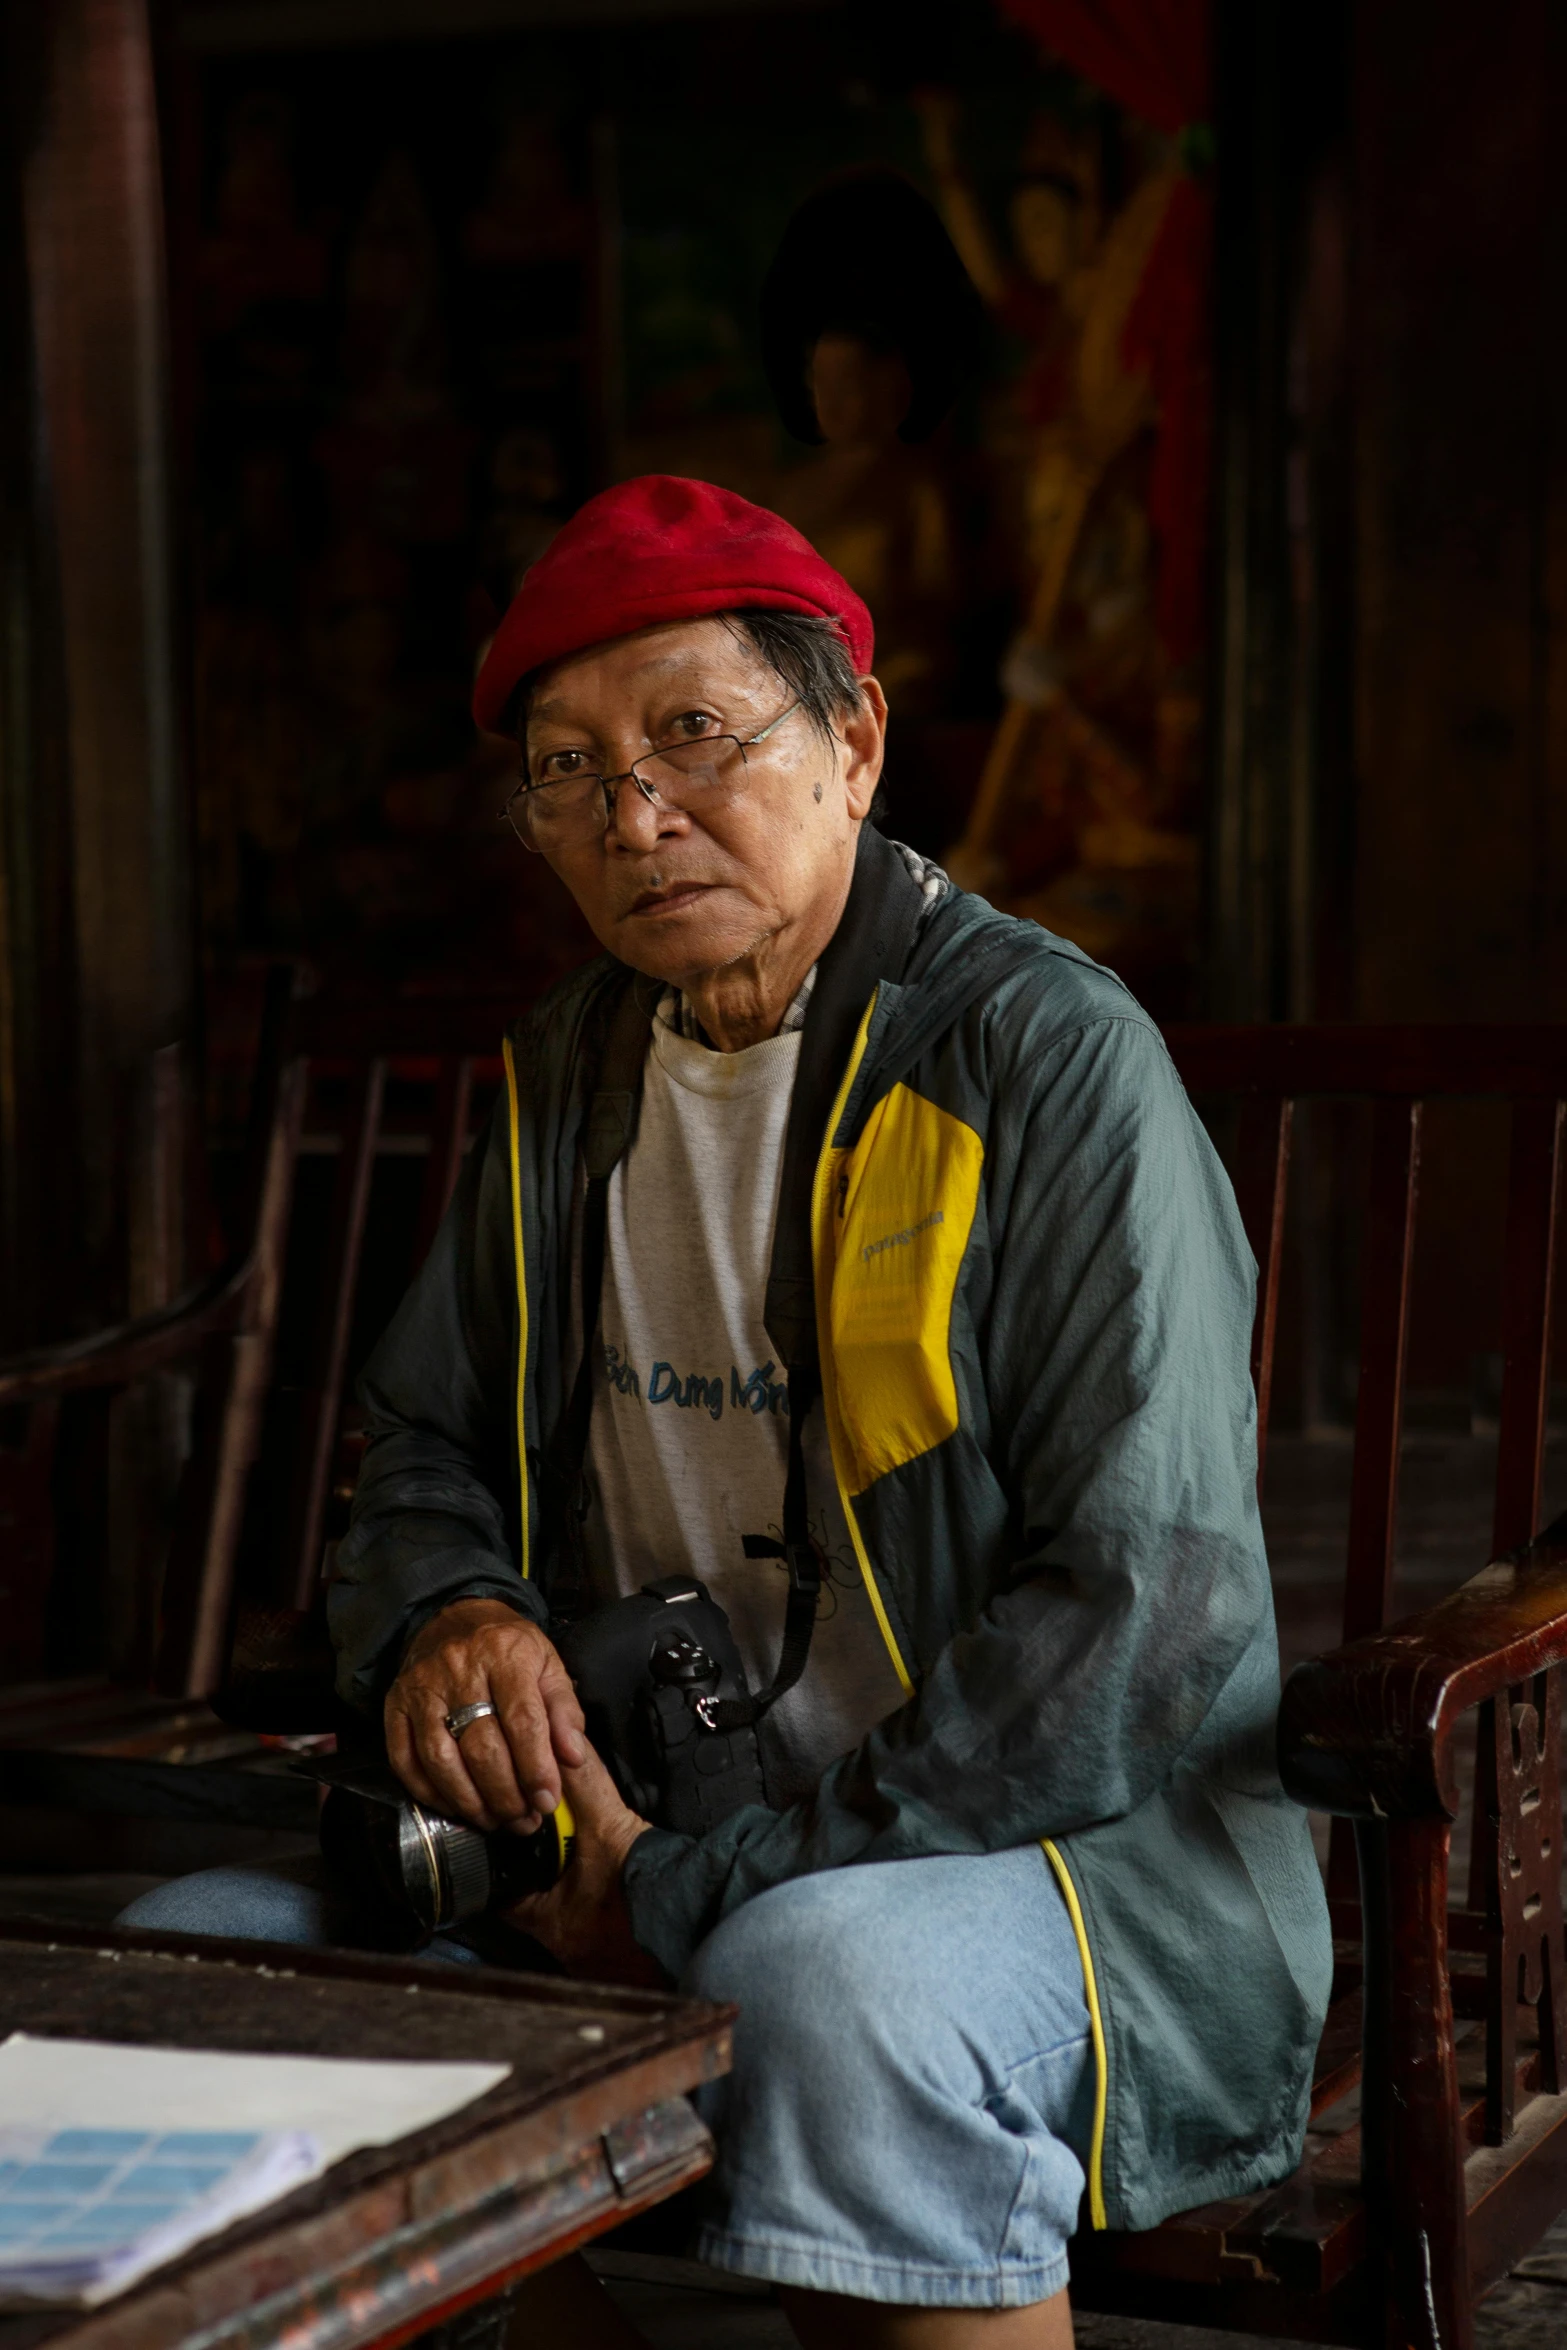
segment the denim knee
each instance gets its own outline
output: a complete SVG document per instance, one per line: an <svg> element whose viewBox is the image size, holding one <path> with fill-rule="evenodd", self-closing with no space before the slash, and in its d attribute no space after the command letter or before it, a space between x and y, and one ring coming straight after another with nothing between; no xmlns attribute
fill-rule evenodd
<svg viewBox="0 0 1567 2350"><path fill-rule="evenodd" d="M698 2246L703 2258L739 2273L877 2300L952 2307L1011 2306L1048 2298L1066 2281L1065 2243L1077 2219L1093 2105L1094 2076L1080 1966L1070 1924L1041 1852L1024 1851L853 1867L792 1881L758 1896L726 1918L697 1952L682 1987L739 2006L732 2073L700 2094L719 2146Z"/></svg>
<svg viewBox="0 0 1567 2350"><path fill-rule="evenodd" d="M806 2077L816 2062L832 2059L841 2067L846 2045L862 2051L885 2035L890 1984L882 1967L870 1960L855 1912L863 1908L848 1877L867 1878L864 1871L800 1878L756 1897L726 1918L695 1954L681 1987L694 1996L736 2003L741 2010L736 2043L737 2061L753 2048L766 2051L768 2063Z"/></svg>
<svg viewBox="0 0 1567 2350"><path fill-rule="evenodd" d="M332 1885L317 1855L258 1867L213 1868L170 1881L138 1897L117 1916L115 1924L150 1931L257 1941L300 1947L382 1948L351 1901ZM412 1955L433 1961L463 1965L519 1963L508 1950L471 1946L506 1937L486 1935L490 1919L472 1921L471 1932L439 1935Z"/></svg>
<svg viewBox="0 0 1567 2350"><path fill-rule="evenodd" d="M171 1880L134 1899L117 1917L116 1924L143 1930L266 1941L302 1946L319 1946L337 1940L342 1924L317 1855L265 1865L216 1867Z"/></svg>

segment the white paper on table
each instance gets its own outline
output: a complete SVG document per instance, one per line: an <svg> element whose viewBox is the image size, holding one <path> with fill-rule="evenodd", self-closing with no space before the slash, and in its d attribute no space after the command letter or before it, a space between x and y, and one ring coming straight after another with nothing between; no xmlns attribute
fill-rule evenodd
<svg viewBox="0 0 1567 2350"><path fill-rule="evenodd" d="M361 2148L382 2145L437 2122L472 2102L507 2076L508 2064L308 2057L139 2046L15 2033L0 2045L0 2125L18 2129L251 2130L309 2139L315 2154L268 2201ZM230 2223L232 2212L212 2222L214 2229Z"/></svg>
<svg viewBox="0 0 1567 2350"><path fill-rule="evenodd" d="M54 2127L223 2128L304 2131L317 2140L323 2170L356 2149L387 2143L455 2113L499 2083L511 2069L507 2064L305 2057L142 2046L14 2033L0 2045L0 2122Z"/></svg>

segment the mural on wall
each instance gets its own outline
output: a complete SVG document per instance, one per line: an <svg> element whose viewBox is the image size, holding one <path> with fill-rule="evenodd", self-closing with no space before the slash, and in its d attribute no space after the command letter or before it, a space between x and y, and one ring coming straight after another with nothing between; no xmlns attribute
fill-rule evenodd
<svg viewBox="0 0 1567 2350"><path fill-rule="evenodd" d="M958 688L956 646L968 583L958 484L948 420L958 396L981 377L987 341L983 308L951 238L929 200L900 171L862 167L829 177L792 215L760 286L757 339L779 419L792 439L815 451L783 472L772 500L848 579L871 608L876 624L876 670L900 730L948 711Z"/></svg>
<svg viewBox="0 0 1567 2350"><path fill-rule="evenodd" d="M1173 644L1160 614L1159 383L1129 352L1128 324L1183 175L1176 144L981 11L948 86L884 88L837 71L832 12L799 21L786 72L756 23L617 35L618 79L605 80L602 48L564 35L203 68L203 227L192 273L199 522L194 558L196 739L206 943L215 970L284 949L348 984L537 986L579 957L588 943L551 879L495 821L510 769L505 750L475 742L465 709L474 662L512 587L574 505L607 480L654 468L703 474L781 508L851 577L872 607L890 705L889 824L1013 910L1033 915L1122 970L1162 1013L1186 1008L1195 953L1202 718L1198 643ZM804 426L770 385L758 335L760 290L801 201L867 167L898 174L935 206L976 290L952 413L914 439L904 430L923 365L886 303L834 300L799 356ZM724 90L749 88L744 140L725 137L723 203L714 202L711 143L670 125L720 115Z"/></svg>
<svg viewBox="0 0 1567 2350"><path fill-rule="evenodd" d="M1155 627L1155 551L1147 491L1157 408L1148 370L1128 355L1127 325L1183 172L1148 139L1123 191L1107 189L1103 123L1076 128L1045 112L1032 124L1010 209L1010 249L999 247L962 167L959 106L948 96L927 94L920 108L931 170L956 243L995 314L1026 346L1009 439L1022 522L1020 624L1000 668L1004 705L966 828L950 859L955 878L1076 941L1138 983L1160 988L1189 957L1196 924L1201 707L1190 666L1171 659Z"/></svg>

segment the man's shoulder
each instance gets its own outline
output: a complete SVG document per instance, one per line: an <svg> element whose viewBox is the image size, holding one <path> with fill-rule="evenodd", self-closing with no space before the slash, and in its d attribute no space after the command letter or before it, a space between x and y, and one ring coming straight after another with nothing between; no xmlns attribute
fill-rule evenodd
<svg viewBox="0 0 1567 2350"><path fill-rule="evenodd" d="M565 975L519 1011L508 1033L519 1058L535 1063L542 1055L572 1057L584 1026L595 1010L619 994L634 976L625 965L606 953Z"/></svg>
<svg viewBox="0 0 1567 2350"><path fill-rule="evenodd" d="M950 993L985 1037L992 1053L999 1052L1013 1073L1040 1062L1091 1030L1100 1049L1125 1052L1135 1060L1166 1056L1157 1025L1123 980L1073 943L1033 921L1005 915L975 896L955 892L953 904L940 910L947 920L933 922L924 972L910 974L918 988ZM984 964L995 970L996 978L976 999L966 976Z"/></svg>

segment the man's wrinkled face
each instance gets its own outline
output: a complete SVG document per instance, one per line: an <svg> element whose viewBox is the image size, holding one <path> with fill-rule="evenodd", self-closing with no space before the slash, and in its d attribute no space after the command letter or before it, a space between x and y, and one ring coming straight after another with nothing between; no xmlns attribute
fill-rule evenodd
<svg viewBox="0 0 1567 2350"><path fill-rule="evenodd" d="M592 771L616 778L651 751L725 734L747 741L782 718L763 742L722 766L723 790L690 793L685 807L649 799L628 780L613 788L613 815L597 836L545 849L603 947L639 971L677 985L732 965L782 934L834 925L848 890L859 825L868 811L881 766L881 726L873 687L867 717L838 722L838 737L826 737L793 702L792 691L747 640L717 619L658 626L590 649L546 670L534 689L522 746L528 780Z"/></svg>

